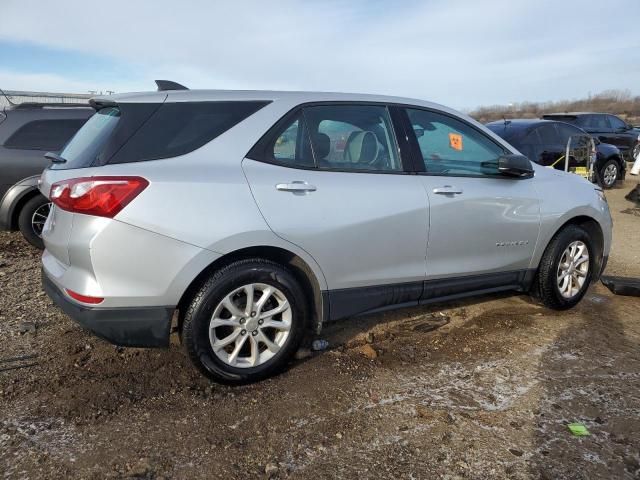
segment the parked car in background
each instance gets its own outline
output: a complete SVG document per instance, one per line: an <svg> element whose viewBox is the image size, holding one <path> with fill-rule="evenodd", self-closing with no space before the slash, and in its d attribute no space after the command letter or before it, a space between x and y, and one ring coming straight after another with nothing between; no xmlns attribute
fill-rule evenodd
<svg viewBox="0 0 640 480"><path fill-rule="evenodd" d="M632 155L633 159L632 161L635 161L640 153L640 141L639 139L639 141L634 148ZM638 138L640 139L640 131L640 126L634 126L633 131L638 134Z"/></svg>
<svg viewBox="0 0 640 480"><path fill-rule="evenodd" d="M640 140L639 135L632 125L627 123L616 115L601 113L577 112L572 112L568 113L556 113L546 114L541 117L545 119L559 121L574 124L602 142L617 146L621 150L624 161L633 161L633 152Z"/></svg>
<svg viewBox="0 0 640 480"><path fill-rule="evenodd" d="M582 137L586 138L590 135L583 130L573 125L558 121L533 119L513 119L515 120L497 121L486 124L488 128L508 142L534 162L544 166L551 166L562 171L565 167L564 158L569 140ZM618 179L625 179L626 165L622 158L620 150L615 146L594 139L596 144L597 155L594 167L597 177L604 188L612 188ZM568 168L573 169L586 166L586 156L571 155Z"/></svg>
<svg viewBox="0 0 640 480"><path fill-rule="evenodd" d="M59 152L95 111L86 104L23 103L8 108L0 113L0 230L20 230L25 238L34 246L43 249L41 234L50 207L47 198L40 194L37 183L43 170L50 162L43 157L47 151Z"/></svg>
<svg viewBox="0 0 640 480"><path fill-rule="evenodd" d="M477 294L509 290L535 293L549 309L566 309L575 306L606 265L611 243L611 218L602 190L578 176L537 166L478 122L449 108L418 100L373 95L291 92L169 90L142 94L124 94L92 99L97 111L43 174L40 189L54 204L44 229L43 284L46 292L69 316L107 340L124 346L167 347L175 311L178 329L187 354L200 371L214 380L231 383L256 381L283 369L306 335L317 332L324 322L395 307L415 306Z"/></svg>

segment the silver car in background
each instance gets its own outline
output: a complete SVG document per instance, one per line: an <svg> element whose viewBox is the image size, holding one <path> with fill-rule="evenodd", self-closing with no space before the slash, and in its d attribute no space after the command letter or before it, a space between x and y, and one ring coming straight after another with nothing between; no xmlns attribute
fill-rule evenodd
<svg viewBox="0 0 640 480"><path fill-rule="evenodd" d="M248 91L191 91L174 84L166 90L94 98L91 103L97 111L43 174L40 190L55 204L44 229L43 284L50 297L75 320L101 337L122 346L166 347L174 324L191 360L207 377L229 384L255 381L280 371L305 338L327 322L379 310L425 304L498 291L531 292L550 308L563 309L575 306L605 267L611 244L611 217L602 191L580 177L534 165L511 146L473 119L443 106L412 99L356 94Z"/></svg>

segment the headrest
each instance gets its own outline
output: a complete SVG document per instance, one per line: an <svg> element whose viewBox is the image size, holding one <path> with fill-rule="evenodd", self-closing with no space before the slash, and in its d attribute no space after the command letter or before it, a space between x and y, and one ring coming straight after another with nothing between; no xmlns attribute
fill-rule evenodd
<svg viewBox="0 0 640 480"><path fill-rule="evenodd" d="M318 133L314 135L313 142L314 152L317 160L324 160L328 155L330 151L330 137L326 134L322 133Z"/></svg>
<svg viewBox="0 0 640 480"><path fill-rule="evenodd" d="M369 131L361 131L359 132L352 132L347 140L344 153L344 161L352 163L361 163L368 164L373 162L377 158L378 152L378 144L377 139L374 133Z"/></svg>

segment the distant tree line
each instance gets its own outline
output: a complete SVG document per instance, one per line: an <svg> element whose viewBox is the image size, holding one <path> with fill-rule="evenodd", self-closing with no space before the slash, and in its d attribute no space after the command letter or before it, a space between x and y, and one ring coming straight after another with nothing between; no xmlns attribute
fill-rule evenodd
<svg viewBox="0 0 640 480"><path fill-rule="evenodd" d="M472 117L482 123L503 119L526 118L538 118L547 113L580 111L584 111L616 114L633 125L640 125L640 96L633 96L629 90L607 90L595 95L590 95L586 98L577 100L566 100L551 102L524 102L507 105L497 105L480 107L470 113Z"/></svg>

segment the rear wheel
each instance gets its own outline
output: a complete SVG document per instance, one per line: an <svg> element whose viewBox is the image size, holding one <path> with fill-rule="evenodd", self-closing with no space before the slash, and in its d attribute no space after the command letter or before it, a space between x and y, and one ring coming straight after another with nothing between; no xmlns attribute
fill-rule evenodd
<svg viewBox="0 0 640 480"><path fill-rule="evenodd" d="M37 195L26 202L19 213L18 222L19 229L26 240L38 249L44 249L44 244L42 240L42 232L50 210L51 204L48 199L41 195Z"/></svg>
<svg viewBox="0 0 640 480"><path fill-rule="evenodd" d="M569 225L562 229L551 241L547 247L541 261L536 280L537 294L547 307L560 310L571 308L579 302L586 292L591 281L593 271L595 251L589 234L583 229L575 225Z"/></svg>
<svg viewBox="0 0 640 480"><path fill-rule="evenodd" d="M215 381L233 384L249 383L263 379L280 371L297 349L304 335L307 323L307 304L302 290L292 273L277 263L260 259L249 259L233 263L215 273L199 290L192 301L185 315L182 327L182 339L190 359L201 372Z"/></svg>

